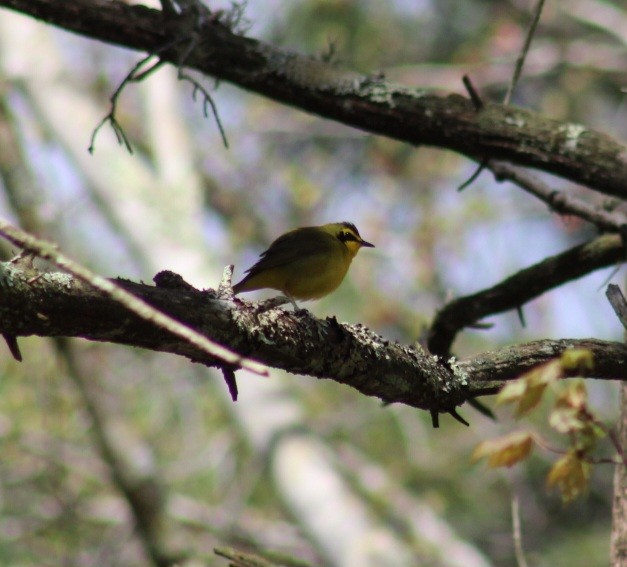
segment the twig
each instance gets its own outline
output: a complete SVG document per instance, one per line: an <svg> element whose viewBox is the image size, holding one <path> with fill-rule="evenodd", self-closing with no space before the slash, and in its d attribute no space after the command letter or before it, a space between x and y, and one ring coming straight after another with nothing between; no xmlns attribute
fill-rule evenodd
<svg viewBox="0 0 627 567"><path fill-rule="evenodd" d="M238 388L234 371L231 367L222 367L222 371L225 382L227 385L231 398L233 402L237 401L238 397Z"/></svg>
<svg viewBox="0 0 627 567"><path fill-rule="evenodd" d="M215 555L228 559L230 567L279 567L277 563L272 563L261 557L248 553L243 552L228 548L214 548Z"/></svg>
<svg viewBox="0 0 627 567"><path fill-rule="evenodd" d="M186 74L183 69L185 63L194 49L198 46L200 40L198 34L194 32L191 35L187 46L179 59L177 69L177 76L178 80L191 82L193 88L192 98L195 102L197 92L201 93L203 97L203 116L208 119L208 106L210 107L218 128L225 148L229 148L228 140L217 109L212 97L203 85L202 85L190 75Z"/></svg>
<svg viewBox="0 0 627 567"><path fill-rule="evenodd" d="M524 45L517 59L514 71L507 91L503 102L504 106L509 104L515 88L520 77L530 45L542 12L545 0L538 0L534 12L534 17L528 29Z"/></svg>
<svg viewBox="0 0 627 567"><path fill-rule="evenodd" d="M208 118L208 107L210 107L222 139L224 147L228 149L229 145L225 130L222 123L215 103L212 97L203 85L191 76L184 73L182 66L179 66L177 78L182 81L189 81L193 86L192 100L196 101L196 95L199 91L203 97L203 114L205 118Z"/></svg>
<svg viewBox="0 0 627 567"><path fill-rule="evenodd" d="M521 188L549 205L553 211L562 214L570 214L588 221L601 229L613 232L619 232L627 223L627 217L619 212L611 212L594 207L582 200L568 195L563 192L553 189L522 168L514 166L501 162L491 160L487 167L492 171L498 181L510 180Z"/></svg>
<svg viewBox="0 0 627 567"><path fill-rule="evenodd" d="M464 74L462 81L474 106L476 112L480 112L484 108L484 104L478 92L475 88L469 76ZM457 191L461 192L473 183L485 169L489 162L488 158L484 158L479 164L477 168L469 178L458 187Z"/></svg>
<svg viewBox="0 0 627 567"><path fill-rule="evenodd" d="M516 308L518 318L522 328L526 328L526 321L524 313L524 311L521 305L518 305Z"/></svg>
<svg viewBox="0 0 627 567"><path fill-rule="evenodd" d="M109 121L120 145L124 145L131 155L133 151L129 141L125 134L123 129L115 117L117 107L118 99L126 85L133 82L140 82L164 63L162 60L158 60L154 65L138 75L139 70L151 60L156 55L151 53L139 61L124 78L118 86L110 99L111 106L109 112L93 130L88 149L89 153L93 155L95 148L95 140L98 133L103 126Z"/></svg>
<svg viewBox="0 0 627 567"><path fill-rule="evenodd" d="M617 265L608 275L597 289L596 291L599 291L608 285L620 270L621 266L622 265ZM625 242L625 238L623 238L623 242Z"/></svg>
<svg viewBox="0 0 627 567"><path fill-rule="evenodd" d="M586 419L592 422L604 432L608 437L612 445L618 453L618 460L614 458L592 458L586 453L579 456L582 461L591 464L623 464L627 467L627 460L620 444L613 429L608 427L588 412L586 412ZM533 442L546 451L558 455L566 455L571 452L571 448L565 449L552 446L539 435L533 434Z"/></svg>
<svg viewBox="0 0 627 567"><path fill-rule="evenodd" d="M514 495L512 499L511 507L512 511L512 524L514 548L515 555L518 567L527 567L527 564L522 545L522 537L520 517L520 512L518 498Z"/></svg>
<svg viewBox="0 0 627 567"><path fill-rule="evenodd" d="M497 421L496 415L494 413L491 409L476 399L472 398L467 401L468 404L481 414L490 419L494 421Z"/></svg>
<svg viewBox="0 0 627 567"><path fill-rule="evenodd" d="M0 219L0 235L14 244L32 252L41 258L47 260L107 295L141 318L158 326L218 359L232 366L240 366L260 375L267 375L266 367L234 352L212 341L201 334L182 324L110 281L94 273L71 260L66 256L56 250L50 243L40 240Z"/></svg>
<svg viewBox="0 0 627 567"><path fill-rule="evenodd" d="M605 432L618 455L619 463L621 463L627 468L627 455L621 443L618 432L615 427L609 427L604 423L592 416L593 421L599 428ZM617 464L616 460L611 459L607 460L601 460L601 462L608 462Z"/></svg>
<svg viewBox="0 0 627 567"><path fill-rule="evenodd" d="M627 330L627 302L623 294L618 285L614 284L609 284L606 291L606 295L619 320L625 329Z"/></svg>
<svg viewBox="0 0 627 567"><path fill-rule="evenodd" d="M23 359L17 340L16 336L4 333L2 335L11 353L15 360L16 360L20 363Z"/></svg>
<svg viewBox="0 0 627 567"><path fill-rule="evenodd" d="M455 420L464 425L468 427L470 425L468 421L467 421L458 413L456 409L453 409L448 412ZM438 426L433 426L436 427Z"/></svg>
<svg viewBox="0 0 627 567"><path fill-rule="evenodd" d="M439 414L436 410L431 410L430 413L431 418L432 422L432 427L435 429L439 428Z"/></svg>
<svg viewBox="0 0 627 567"><path fill-rule="evenodd" d="M464 190L474 182L484 170L489 162L489 160L483 160L478 166L471 176L463 183L457 188L457 191L460 192Z"/></svg>
<svg viewBox="0 0 627 567"><path fill-rule="evenodd" d="M183 19L185 26L189 26L190 40L179 58L178 67L178 79L189 81L193 86L193 100L196 101L196 94L199 90L203 96L203 115L208 118L208 107L211 107L212 113L217 124L225 147L228 148L228 141L215 104L209 92L196 80L183 72L183 65L191 53L198 45L199 39L195 31L211 14L205 6L197 0L190 0L174 2L170 0L161 0L162 10L168 17L181 16L190 16ZM152 66L140 73L140 69L154 57L158 57L164 52L186 40L179 37L165 44L139 61L120 83L111 97L111 109L93 131L88 151L93 154L96 135L105 123L109 122L120 144L124 144L128 151L132 154L132 147L121 126L115 117L118 99L125 87L132 82L139 83L164 64L166 60L160 59ZM177 4L181 10L181 15L176 10Z"/></svg>
<svg viewBox="0 0 627 567"><path fill-rule="evenodd" d="M484 104L481 98L468 75L465 75L462 77L462 81L477 112L483 109Z"/></svg>

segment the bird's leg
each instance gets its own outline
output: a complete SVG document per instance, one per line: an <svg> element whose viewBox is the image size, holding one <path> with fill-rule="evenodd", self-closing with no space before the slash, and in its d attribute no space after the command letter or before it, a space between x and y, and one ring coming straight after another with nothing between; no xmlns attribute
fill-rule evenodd
<svg viewBox="0 0 627 567"><path fill-rule="evenodd" d="M291 302L294 307L295 312L296 311L300 310L294 298L290 295L286 293L286 295L287 299Z"/></svg>

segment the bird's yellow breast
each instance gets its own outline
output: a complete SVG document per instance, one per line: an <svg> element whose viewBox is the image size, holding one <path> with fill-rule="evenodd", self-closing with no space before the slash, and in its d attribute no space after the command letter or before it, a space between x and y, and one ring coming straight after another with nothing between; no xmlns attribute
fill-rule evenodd
<svg viewBox="0 0 627 567"><path fill-rule="evenodd" d="M318 299L334 291L342 282L348 270L352 257L339 251L333 254L328 254L311 257L301 262L297 261L294 266L290 268L284 276L284 287L280 290L295 298L303 300Z"/></svg>
<svg viewBox="0 0 627 567"><path fill-rule="evenodd" d="M268 288L280 291L296 299L305 300L318 299L334 291L342 282L348 270L352 257L338 248L332 252L328 250L323 251L319 254L300 257L295 259L288 264L263 270L248 280L241 291Z"/></svg>

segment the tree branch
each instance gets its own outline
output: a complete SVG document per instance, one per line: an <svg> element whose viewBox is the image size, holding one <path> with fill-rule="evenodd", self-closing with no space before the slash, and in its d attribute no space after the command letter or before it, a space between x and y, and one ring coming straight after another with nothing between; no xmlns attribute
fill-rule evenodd
<svg viewBox="0 0 627 567"><path fill-rule="evenodd" d="M369 132L380 134L416 145L428 145L447 148L479 161L488 158L504 160L544 170L610 195L627 197L627 149L612 138L579 125L551 120L527 110L489 103L478 112L468 99L456 94L442 96L428 91L391 84L378 77L359 74L313 58L299 55L235 33L218 18L203 18L197 31L201 40L184 61L186 66L270 98ZM160 53L161 58L177 66L180 61L180 39L190 33L189 18L115 0L0 0L0 5L91 38L154 54L169 43L175 46Z"/></svg>
<svg viewBox="0 0 627 567"><path fill-rule="evenodd" d="M490 315L514 309L552 289L586 275L595 270L614 265L625 259L625 248L620 235L603 235L591 241L544 260L511 276L497 285L472 295L459 298L450 302L439 311L434 320L428 334L427 345L431 352L446 357L458 332Z"/></svg>
<svg viewBox="0 0 627 567"><path fill-rule="evenodd" d="M340 324L333 316L320 321L305 310L294 312L277 309L263 311L258 304L220 297L213 290L199 291L191 287L158 287L117 280L116 284L158 309L230 349L274 367L294 373L329 379L352 387L366 395L377 397L388 403L400 403L446 414L470 398L496 392L503 382L517 376L530 366L550 360L568 347L590 348L595 355L594 377L609 379L625 379L624 369L627 358L627 348L624 344L587 340L541 341L475 357L452 365L428 354L420 348L391 343L361 325ZM186 340L177 337L130 312L112 298L68 274L54 273L43 274L9 263L1 263L0 268L0 333L21 336L28 335L82 337L90 340L123 344L180 355L209 366L221 366L220 362ZM166 280L166 272L156 278L158 282Z"/></svg>
<svg viewBox="0 0 627 567"><path fill-rule="evenodd" d="M558 191L547 185L525 170L505 163L490 160L485 166L491 170L498 181L508 180L514 183L524 190L542 200L554 211L559 214L573 215L592 223L600 230L612 232L621 232L627 223L627 217L620 211L612 212L592 205L581 199L569 195L564 191Z"/></svg>
<svg viewBox="0 0 627 567"><path fill-rule="evenodd" d="M228 365L247 369L255 373L265 375L267 370L254 361L245 358L213 342L141 301L125 290L110 281L95 274L86 268L73 261L58 251L54 245L40 240L16 227L12 226L0 218L0 235L14 244L23 248L28 252L51 262L60 268L65 270L77 278L112 298L121 306L153 325L158 326L170 333L196 345L201 350ZM43 273L34 278L45 277ZM13 263L18 262L23 258L19 257ZM62 277L66 274L57 274Z"/></svg>
<svg viewBox="0 0 627 567"><path fill-rule="evenodd" d="M219 297L213 290L199 291L190 287L162 288L116 280L116 284L157 309L217 342L243 355L291 372L332 379L353 387L367 395L376 396L387 402L400 402L416 407L448 412L467 398L467 385L421 349L390 343L362 326L341 324L333 317L320 321L305 310L293 312L276 309L262 312L256 304ZM112 298L68 274L56 273L41 274L10 263L1 263L0 268L0 333L21 336L31 335L81 337L91 340L117 343L177 354L209 366L223 366L221 362L187 341L175 336L130 312ZM162 272L156 280L161 281L166 277Z"/></svg>
<svg viewBox="0 0 627 567"><path fill-rule="evenodd" d="M498 350L479 354L468 359L457 361L453 364L456 370L471 377L473 391L485 393L495 393L508 381L515 379L536 366L557 358L567 349L587 349L593 354L594 368L584 377L627 381L625 370L627 366L627 345L617 342L611 342L594 339L571 339L551 340L547 339L505 347ZM580 369L569 371L568 376L583 376Z"/></svg>
<svg viewBox="0 0 627 567"><path fill-rule="evenodd" d="M490 103L477 110L470 101L458 95L443 96L387 83L381 79L344 70L325 62L291 53L237 34L218 16L198 21L200 41L185 60L187 66L287 104L366 130L413 143L441 146L476 159L499 158L549 171L609 194L627 196L627 153L624 147L608 137L576 125L549 120L531 112ZM233 350L291 372L333 379L390 403L399 402L433 411L449 412L470 397L495 391L501 381L522 370L494 368L489 382L474 380L469 363L453 365L454 374L446 364L417 348L392 344L361 326L340 325L334 318L319 321L306 312L260 311L252 304L192 289L169 289L118 281L128 291ZM118 303L65 274L39 274L5 263L0 269L0 335L80 336L93 340L115 342L179 354L211 366L218 361L183 339L174 337L147 321L138 319ZM76 33L150 53L160 52L161 59L179 65L181 54L178 50L190 29L189 15L163 12L114 0L0 0L0 4ZM434 352L447 353L457 331L489 314L514 308L552 287L621 260L625 254L619 236L605 236L527 269L489 290L453 302L440 312L432 328L430 346ZM548 355L538 346L536 361L546 360ZM601 373L600 378L623 378L611 373Z"/></svg>

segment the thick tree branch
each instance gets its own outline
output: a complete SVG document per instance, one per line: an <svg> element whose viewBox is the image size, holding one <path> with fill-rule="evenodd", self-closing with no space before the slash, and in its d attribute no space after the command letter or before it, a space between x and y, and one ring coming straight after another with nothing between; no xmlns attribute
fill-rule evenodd
<svg viewBox="0 0 627 567"><path fill-rule="evenodd" d="M530 267L520 271L493 287L452 301L439 311L429 331L427 343L429 350L434 353L446 357L458 332L490 315L517 308L549 290L586 275L595 270L614 265L625 259L625 249L620 235L603 235L591 241L544 260Z"/></svg>
<svg viewBox="0 0 627 567"><path fill-rule="evenodd" d="M151 53L159 52L162 59L180 66L182 55L194 44L184 61L184 65L287 104L369 131L412 143L446 147L475 159L504 159L550 171L609 194L627 197L627 158L626 149L608 137L576 125L549 120L531 112L489 103L479 110L460 95L443 96L390 84L377 77L361 75L309 57L300 56L236 34L218 16L192 22L187 14L166 13L113 0L0 0L1 5L88 37ZM461 363L454 366L457 376L443 363L412 347L391 344L362 327L340 325L333 317L321 322L305 312L291 313L276 309L262 314L253 305L209 292L202 293L192 289L167 289L122 282L125 288L220 343L281 369L332 379L389 402L399 402L436 411L450 411L470 396L493 391L500 381L512 375L496 367L488 382L476 381ZM4 287L0 296L0 332L7 335L80 336L93 340L116 342L180 354L208 365L217 363L184 340L174 338L146 321L138 320L120 305L68 276L45 275L33 280L17 266L5 265L0 280ZM515 307L544 291L600 267L620 261L624 253L619 237L604 237L547 261L516 275L492 289L452 303L440 313L433 328L431 346L434 352L447 353L457 331L489 314ZM599 373L600 378L622 378L613 374ZM548 356L538 347L538 361Z"/></svg>
<svg viewBox="0 0 627 567"><path fill-rule="evenodd" d="M361 129L418 145L430 145L451 149L478 161L487 158L505 160L547 171L611 195L627 198L627 149L609 137L580 125L555 121L526 110L488 103L478 112L468 99L456 94L446 96L392 84L377 77L358 74L312 58L298 55L234 33L217 18L204 18L195 29L186 14L176 16L141 6L131 6L118 0L0 0L0 5L91 38L150 53L159 51L161 58L178 66L193 37L199 40L183 61L184 65L219 79L225 80L278 101Z"/></svg>
<svg viewBox="0 0 627 567"><path fill-rule="evenodd" d="M333 316L321 321L305 310L294 312L277 309L263 311L255 304L228 297L220 297L213 290L199 291L190 287L164 288L116 280L119 285L151 305L220 343L246 356L255 358L270 366L296 373L331 379L389 403L397 402L436 412L449 412L468 399L480 395L494 393L503 382L516 376L532 365L548 361L569 347L591 348L596 360L593 376L606 379L625 379L626 345L601 341L546 341L513 347L499 358L499 353L490 353L451 365L424 352L421 348L390 343L361 325L340 324ZM40 274L7 262L0 265L0 333L21 336L29 335L81 337L91 340L123 344L186 356L193 361L211 366L221 364L193 345L138 317L111 298L67 274L54 273ZM165 279L163 273L156 281Z"/></svg>
<svg viewBox="0 0 627 567"><path fill-rule="evenodd" d="M212 290L203 292L190 288L162 288L116 280L117 284L149 304L221 344L243 355L291 372L332 379L353 387L367 395L376 396L387 402L401 402L416 407L448 412L467 398L467 384L421 349L390 343L362 326L341 324L333 317L320 321L304 310L295 313L278 309L262 312L256 305L227 297L221 298ZM210 366L221 366L221 362L189 343L138 317L109 297L67 274L58 273L40 274L9 263L0 264L0 333L16 336L28 335L82 337L91 340L119 343L181 355Z"/></svg>
<svg viewBox="0 0 627 567"><path fill-rule="evenodd" d="M109 296L126 309L155 326L161 327L174 335L184 339L227 365L245 368L253 372L265 375L267 371L254 361L248 360L209 340L204 336L193 331L145 303L140 301L134 296L110 281L94 273L73 261L57 250L53 244L40 240L0 219L0 235L16 245L23 247L28 254L37 256L50 262ZM24 261L24 257L20 256L13 261L16 266ZM30 267L30 260L26 263Z"/></svg>

